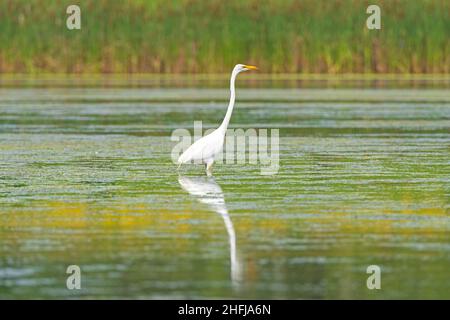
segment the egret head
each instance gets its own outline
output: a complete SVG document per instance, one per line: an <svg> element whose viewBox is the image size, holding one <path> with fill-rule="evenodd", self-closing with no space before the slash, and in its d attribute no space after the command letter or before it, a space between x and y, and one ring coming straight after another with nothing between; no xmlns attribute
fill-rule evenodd
<svg viewBox="0 0 450 320"><path fill-rule="evenodd" d="M233 72L238 73L250 70L258 70L258 68L254 66L241 64L237 64L234 68Z"/></svg>

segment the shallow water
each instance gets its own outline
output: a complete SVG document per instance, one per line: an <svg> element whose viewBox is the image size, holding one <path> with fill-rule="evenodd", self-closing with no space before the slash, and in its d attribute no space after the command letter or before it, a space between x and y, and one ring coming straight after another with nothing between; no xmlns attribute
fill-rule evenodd
<svg viewBox="0 0 450 320"><path fill-rule="evenodd" d="M450 298L450 223L449 219L450 173L450 95L447 89L272 89L240 89L231 124L233 128L280 129L280 167L277 175L260 175L261 164L216 164L213 178L205 178L202 166L184 166L178 174L170 156L175 143L169 138L176 128L192 129L194 121L202 120L205 129L217 126L225 113L227 89L104 88L28 88L0 88L0 298L364 298ZM66 267L73 264L80 265L82 290L66 289ZM366 285L368 265L378 265L381 269L381 290L369 290Z"/></svg>

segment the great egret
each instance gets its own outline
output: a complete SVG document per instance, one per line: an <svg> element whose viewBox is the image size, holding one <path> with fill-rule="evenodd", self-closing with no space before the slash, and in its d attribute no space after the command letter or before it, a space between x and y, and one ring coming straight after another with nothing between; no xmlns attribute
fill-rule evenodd
<svg viewBox="0 0 450 320"><path fill-rule="evenodd" d="M244 71L253 70L257 70L257 67L249 65L237 64L232 71L230 82L230 89L231 93L228 108L222 124L217 129L193 143L178 159L179 168L181 164L189 162L193 160L205 164L207 176L212 176L212 164L213 166L215 156L222 151L225 136L232 113L235 101L235 80L238 74Z"/></svg>

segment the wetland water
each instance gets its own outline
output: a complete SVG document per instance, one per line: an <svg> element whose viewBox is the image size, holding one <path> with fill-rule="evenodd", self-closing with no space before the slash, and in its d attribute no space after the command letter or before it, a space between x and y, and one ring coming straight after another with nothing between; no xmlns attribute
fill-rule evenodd
<svg viewBox="0 0 450 320"><path fill-rule="evenodd" d="M114 88L14 87L0 88L0 298L356 298L369 299L392 298L450 298L450 223L449 219L450 185L450 95L448 88L398 89L271 89L243 88L237 90L237 102L231 122L231 128L275 128L280 130L280 167L277 175L261 176L259 165L217 164L212 179L205 178L202 166L186 166L178 173L170 157L174 143L169 137L176 128L193 129L193 121L202 120L205 129L217 126L225 114L227 89L161 88ZM381 290L367 290L366 267L378 264L382 269ZM81 290L67 290L66 285L66 267L74 264L81 267Z"/></svg>

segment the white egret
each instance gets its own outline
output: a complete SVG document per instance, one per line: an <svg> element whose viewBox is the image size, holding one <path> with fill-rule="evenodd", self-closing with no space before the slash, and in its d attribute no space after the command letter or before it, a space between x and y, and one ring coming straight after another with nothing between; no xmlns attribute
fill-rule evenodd
<svg viewBox="0 0 450 320"><path fill-rule="evenodd" d="M222 124L217 129L193 143L178 159L179 168L184 163L192 161L197 161L205 165L207 174L208 176L212 175L212 166L214 162L215 156L221 152L223 148L224 140L227 129L232 113L235 101L235 80L238 74L244 71L253 70L257 70L257 67L249 65L237 64L232 71L230 82L230 89L231 93L228 108Z"/></svg>

